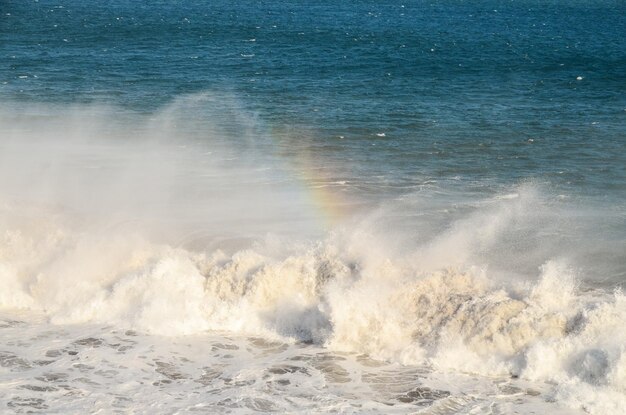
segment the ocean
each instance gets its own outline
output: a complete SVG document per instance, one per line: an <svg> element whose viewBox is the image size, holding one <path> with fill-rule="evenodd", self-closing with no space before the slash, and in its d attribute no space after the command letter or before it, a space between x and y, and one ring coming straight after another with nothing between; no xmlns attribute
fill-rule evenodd
<svg viewBox="0 0 626 415"><path fill-rule="evenodd" d="M413 414L626 414L626 129L626 4L620 0L560 0L258 1L3 0L0 4L0 413L93 414L282 413Z"/></svg>

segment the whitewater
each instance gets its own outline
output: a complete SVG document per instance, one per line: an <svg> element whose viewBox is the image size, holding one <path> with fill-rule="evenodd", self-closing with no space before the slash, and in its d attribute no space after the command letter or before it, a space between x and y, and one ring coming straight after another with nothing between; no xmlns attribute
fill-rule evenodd
<svg viewBox="0 0 626 415"><path fill-rule="evenodd" d="M313 165L252 118L233 102L206 93L183 98L150 114L130 114L112 106L58 107L14 104L1 112L0 171L0 402L5 413L266 413L411 413L440 414L563 413L617 414L626 412L626 300L619 281L624 240L603 231L619 228L624 212L614 208L604 210L587 199L563 193L542 182L529 180L510 185L482 184L490 190L472 193L449 182L423 182L419 186L369 193L376 179L352 176L320 153ZM192 108L216 108L218 102L231 112L193 117Z"/></svg>

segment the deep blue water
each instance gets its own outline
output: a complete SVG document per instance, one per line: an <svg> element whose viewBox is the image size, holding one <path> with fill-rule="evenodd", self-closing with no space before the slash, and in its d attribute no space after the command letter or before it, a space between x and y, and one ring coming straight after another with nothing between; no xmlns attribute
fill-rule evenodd
<svg viewBox="0 0 626 415"><path fill-rule="evenodd" d="M561 235L542 244L542 259L558 256L558 249L576 258L595 258L585 272L602 279L622 280L626 269L626 7L624 1L447 1L376 2L372 1L150 1L9 1L0 4L0 103L5 112L27 113L24 123L45 104L59 112L77 106L109 106L132 126L183 99L182 116L175 128L203 140L204 127L217 125L227 141L242 135L274 148L276 154L321 183L341 183L343 191L379 201L426 190L428 203L418 202L399 214L403 218L431 210L437 212L418 222L414 235L424 235L424 229L444 229L478 199L509 191L512 187L531 183L552 198L573 200L567 213L551 212L560 222L544 218L530 231L521 225L511 228L511 253L523 246L526 257L545 235ZM200 93L210 99L188 100Z"/></svg>
<svg viewBox="0 0 626 415"><path fill-rule="evenodd" d="M0 405L9 411L80 412L214 412L361 413L427 411L453 413L558 413L626 413L626 326L626 10L626 0L240 0L0 0L0 363ZM13 311L14 306L37 313L34 319ZM367 355L408 366L372 362Z"/></svg>
<svg viewBox="0 0 626 415"><path fill-rule="evenodd" d="M368 1L242 1L153 1L12 1L2 1L0 21L0 92L4 102L108 103L139 112L154 111L182 95L205 91L233 96L274 131L328 150L330 157L345 158L347 152L358 161L352 168L360 174L392 174L395 183L460 177L470 182L489 180L509 183L530 178L605 197L626 192L626 4L620 1L431 1L380 2Z"/></svg>

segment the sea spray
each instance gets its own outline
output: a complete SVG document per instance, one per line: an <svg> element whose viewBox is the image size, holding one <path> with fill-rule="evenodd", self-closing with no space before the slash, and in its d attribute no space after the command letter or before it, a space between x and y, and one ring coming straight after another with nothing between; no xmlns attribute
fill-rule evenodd
<svg viewBox="0 0 626 415"><path fill-rule="evenodd" d="M552 261L543 265L536 284L508 287L490 280L489 272L475 268L422 272L420 265L405 258L383 258L359 262L356 250L333 245L342 238L332 238L301 251L287 248L283 256L270 256L249 248L229 255L219 252L195 253L179 248L155 245L133 238L90 238L49 227L35 236L16 230L4 232L2 285L12 294L2 296L2 307L21 307L45 312L55 324L104 323L155 334L176 335L222 330L285 340L312 342L334 350L367 353L375 358L490 375L509 375L541 381L574 382L616 392L624 390L622 371L624 340L618 328L626 315L622 293L610 295L578 290L568 266ZM33 258L33 249L42 262L36 266L23 258Z"/></svg>
<svg viewBox="0 0 626 415"><path fill-rule="evenodd" d="M317 347L335 353L365 354L377 361L427 367L433 370L553 383L550 398L595 412L624 408L624 339L621 330L626 312L624 297L586 275L591 264L576 262L577 254L595 239L585 239L596 222L589 206L552 195L549 187L531 180L482 197L469 198L448 188L443 201L436 196L445 189L423 190L391 199L368 199L358 194L358 185L349 191L359 208L332 227L319 217L299 178L287 175L289 163L268 168L278 155L255 146L255 151L239 155L219 135L202 144L178 135L174 125L183 118L168 112L168 122L149 121L136 129L112 123L101 134L109 110L77 111L74 116L56 115L74 127L67 129L17 123L2 144L2 204L0 208L0 307L6 310L20 309L45 315L51 323L61 326L83 324L111 326L142 333L175 337L218 331Z"/></svg>

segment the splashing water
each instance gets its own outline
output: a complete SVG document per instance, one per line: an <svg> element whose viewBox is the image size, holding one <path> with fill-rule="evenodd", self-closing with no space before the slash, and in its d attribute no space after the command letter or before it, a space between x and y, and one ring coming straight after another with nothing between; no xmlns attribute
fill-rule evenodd
<svg viewBox="0 0 626 415"><path fill-rule="evenodd" d="M266 133L242 112L228 125L206 121L230 119L221 112L204 116L205 123L179 128L201 104L218 102L205 94L180 101L157 114L115 121L115 109L86 108L67 115L40 108L42 119L4 113L0 160L0 306L6 316L0 358L4 380L17 379L7 402L13 408L75 410L59 395L64 385L81 400L101 393L100 409L129 408L121 390L109 395L97 387L122 379L137 394L146 388L130 380L138 373L153 372L145 381L161 391L174 382L180 394L199 384L218 395L205 409L244 408L256 411L333 410L361 412L427 407L432 413L466 413L495 404L502 410L520 404L557 412L562 405L595 413L617 413L626 410L626 300L614 280L602 281L586 271L604 269L580 256L601 238L588 231L620 217L592 214L593 207L549 194L550 189L532 181L470 197L443 187L374 198L359 191L358 177L353 177L323 198L310 196L311 175L292 171L303 164L289 154L281 154L277 137L251 142L250 136ZM320 198L333 213L342 206L331 227L319 208ZM141 361L130 368L115 356L128 353ZM23 351L15 338L18 328L31 336ZM467 377L479 375L480 392L472 392ZM312 395L287 399L296 385ZM46 342L70 344L43 351ZM194 397L185 410L206 404ZM169 353L186 355L175 361L161 356ZM55 398L38 398L39 388ZM446 372L457 380L446 385ZM205 348L213 348L210 356L201 357ZM389 378L401 377L394 388Z"/></svg>

